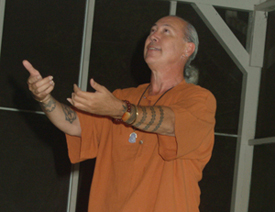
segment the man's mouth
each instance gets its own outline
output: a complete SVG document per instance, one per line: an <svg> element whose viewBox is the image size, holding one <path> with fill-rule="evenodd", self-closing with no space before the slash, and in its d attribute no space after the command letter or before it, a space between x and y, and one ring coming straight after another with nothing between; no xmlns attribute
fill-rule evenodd
<svg viewBox="0 0 275 212"><path fill-rule="evenodd" d="M160 51L160 49L155 47L148 47L148 50L153 50Z"/></svg>

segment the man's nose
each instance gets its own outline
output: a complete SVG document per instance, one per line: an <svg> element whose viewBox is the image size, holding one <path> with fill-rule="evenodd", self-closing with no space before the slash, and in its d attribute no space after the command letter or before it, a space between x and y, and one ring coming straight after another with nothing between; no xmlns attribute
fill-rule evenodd
<svg viewBox="0 0 275 212"><path fill-rule="evenodd" d="M159 37L157 33L158 32L155 32L150 35L150 40L155 42L159 41Z"/></svg>

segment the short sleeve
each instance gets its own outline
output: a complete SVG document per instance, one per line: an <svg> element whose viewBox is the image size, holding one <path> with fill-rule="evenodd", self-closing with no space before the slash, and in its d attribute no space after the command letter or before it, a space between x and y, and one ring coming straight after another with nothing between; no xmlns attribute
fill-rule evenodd
<svg viewBox="0 0 275 212"><path fill-rule="evenodd" d="M159 139L159 152L162 157L166 160L171 160L179 158L192 159L201 159L207 157L211 154L213 148L214 140L215 110L216 112L216 101L212 93L204 89L201 91L196 91L186 98L179 98L179 101L169 106L173 111L175 115L175 137L168 136L162 135L158 135Z"/></svg>
<svg viewBox="0 0 275 212"><path fill-rule="evenodd" d="M104 119L107 119L106 118L93 115L84 112L78 111L76 111L77 114L80 121L81 129L81 137L72 136L67 134L66 135L69 157L72 163L76 163L89 159L95 158L97 155L100 138L100 134L102 130L102 126L104 126Z"/></svg>
<svg viewBox="0 0 275 212"><path fill-rule="evenodd" d="M66 134L66 138L67 142L69 158L72 163L77 163L85 160L90 159L97 157L100 141L104 136L102 137L104 133L108 132L109 127L112 122L109 117L99 116L95 115L83 112L84 111L75 110L78 116L80 122L81 128L81 137L73 136ZM113 93L118 99L121 93L121 89L116 89Z"/></svg>

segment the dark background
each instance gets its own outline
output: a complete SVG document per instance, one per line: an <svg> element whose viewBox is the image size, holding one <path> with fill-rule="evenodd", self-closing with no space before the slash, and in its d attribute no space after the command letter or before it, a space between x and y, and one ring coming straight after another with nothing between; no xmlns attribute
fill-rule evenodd
<svg viewBox="0 0 275 212"><path fill-rule="evenodd" d="M52 75L56 85L53 95L64 104L71 93L73 83L77 83L80 58L85 7L85 1L60 0L56 1L7 0L0 63L0 106L25 110L25 112L16 112L0 110L0 171L0 211L6 212L31 211L66 211L70 168L64 135L51 124L44 115L33 113L33 111L40 111L39 105L32 98L26 83L28 72L22 67L22 60L27 59L40 71L43 76ZM143 60L143 44L152 24L161 17L169 14L169 2L148 0L96 0L89 75L112 91L117 88L125 88L149 81L150 71ZM236 135L238 128L242 74L190 5L178 2L177 15L189 20L198 31L200 42L199 52L193 63L200 71L199 85L210 90L217 98L216 132ZM200 208L202 212L226 212L230 210L236 142L236 137L217 136L212 158L204 171L204 177L200 184L202 192ZM249 212L275 212L275 181L274 165L275 148L274 144L255 146ZM262 77L256 136L257 138L275 136L274 108L275 102L274 89L275 65L271 63L275 58L268 59L268 53L274 47L275 25L275 13L269 13L265 60ZM77 206L77 212L86 211L94 160L89 160L81 164L79 191ZM246 34L232 27L233 32L245 47ZM245 23L248 23L248 13L238 11L238 18ZM220 15L225 19L225 9L216 8Z"/></svg>

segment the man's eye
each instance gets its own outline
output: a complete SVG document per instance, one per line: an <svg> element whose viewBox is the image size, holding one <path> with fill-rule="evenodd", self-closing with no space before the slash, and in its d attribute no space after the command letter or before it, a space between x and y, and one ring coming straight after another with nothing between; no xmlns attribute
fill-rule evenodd
<svg viewBox="0 0 275 212"><path fill-rule="evenodd" d="M169 30L168 29L164 29L164 32L169 32Z"/></svg>

